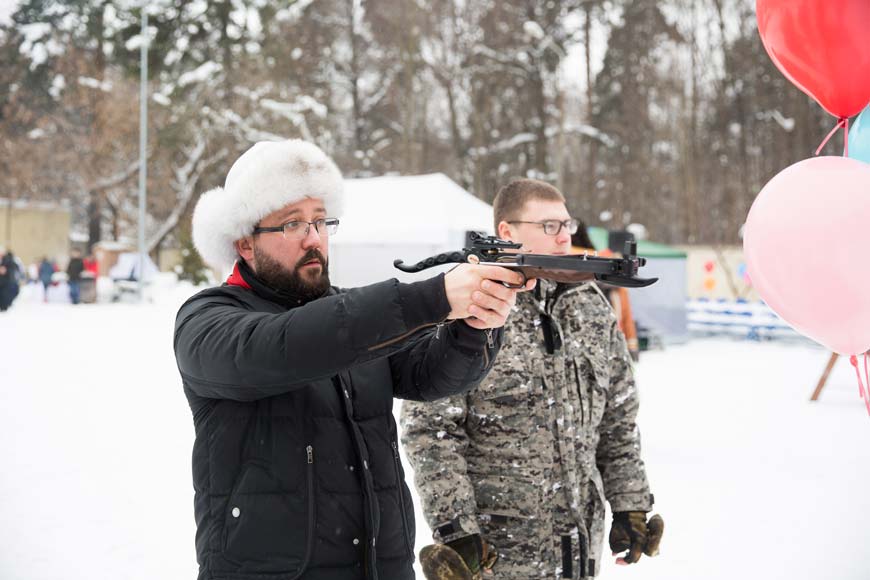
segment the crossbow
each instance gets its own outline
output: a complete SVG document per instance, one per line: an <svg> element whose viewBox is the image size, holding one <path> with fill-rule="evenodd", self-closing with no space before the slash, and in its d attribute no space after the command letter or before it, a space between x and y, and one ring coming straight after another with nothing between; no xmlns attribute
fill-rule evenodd
<svg viewBox="0 0 870 580"><path fill-rule="evenodd" d="M638 269L646 264L646 259L636 256L636 242L627 240L623 258L604 258L593 254L553 255L518 253L522 245L492 236L484 236L474 232L471 236L472 246L459 251L442 253L425 259L413 265L407 265L401 260L394 260L394 266L402 271L412 273L448 263L468 263L506 267L520 272L526 280L536 278L568 283L576 283L595 280L611 285L632 288L646 287L656 282L659 278L641 278L637 276Z"/></svg>

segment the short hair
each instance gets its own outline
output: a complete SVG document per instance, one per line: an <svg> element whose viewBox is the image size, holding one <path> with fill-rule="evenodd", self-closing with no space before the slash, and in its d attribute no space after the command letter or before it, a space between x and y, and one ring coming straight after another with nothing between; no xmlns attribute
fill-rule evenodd
<svg viewBox="0 0 870 580"><path fill-rule="evenodd" d="M497 234L499 222L518 219L520 213L528 201L535 200L566 202L564 195L555 187L545 182L526 178L518 178L512 180L501 188L496 195L493 203L494 225Z"/></svg>

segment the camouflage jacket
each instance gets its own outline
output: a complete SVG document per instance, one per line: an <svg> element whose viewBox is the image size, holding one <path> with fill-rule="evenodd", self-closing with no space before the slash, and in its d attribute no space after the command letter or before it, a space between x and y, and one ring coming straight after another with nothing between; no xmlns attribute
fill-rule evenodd
<svg viewBox="0 0 870 580"><path fill-rule="evenodd" d="M446 542L476 532L496 547L501 557L494 570L496 579L543 578L583 578L596 576L600 565L604 532L605 497L613 511L650 510L653 504L640 454L640 439L635 421L638 399L624 337L618 329L615 316L595 285L559 286L539 281L539 291L520 295L506 325L503 346L493 369L478 387L467 393L430 403L404 402L401 415L404 448L415 470L415 481L425 516L436 541Z"/></svg>

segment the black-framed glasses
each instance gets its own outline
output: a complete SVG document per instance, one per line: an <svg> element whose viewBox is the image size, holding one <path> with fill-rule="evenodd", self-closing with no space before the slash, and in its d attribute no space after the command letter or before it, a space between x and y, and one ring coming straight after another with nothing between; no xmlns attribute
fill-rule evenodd
<svg viewBox="0 0 870 580"><path fill-rule="evenodd" d="M264 227L256 227L253 231L254 234L273 232L282 232L285 239L302 239L308 236L312 224L320 236L336 234L339 223L339 218L321 218L311 222L296 220L289 221L278 226Z"/></svg>
<svg viewBox="0 0 870 580"><path fill-rule="evenodd" d="M567 229L569 233L573 235L577 232L579 225L579 221L572 218L564 221L555 220L533 221L521 221L517 220L509 221L507 222L512 224L516 223L535 224L542 226L544 230L545 234L554 236L559 234L563 227Z"/></svg>

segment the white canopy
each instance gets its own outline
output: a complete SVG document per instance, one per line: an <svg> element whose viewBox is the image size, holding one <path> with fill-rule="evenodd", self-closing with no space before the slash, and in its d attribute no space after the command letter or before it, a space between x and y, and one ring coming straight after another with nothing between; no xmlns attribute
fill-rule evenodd
<svg viewBox="0 0 870 580"><path fill-rule="evenodd" d="M338 232L330 239L330 271L333 284L346 287L368 284L395 277L407 281L425 278L435 274L439 270L432 270L418 275L406 275L393 267L393 259L414 262L437 253L463 248L467 231L492 232L492 207L475 197L442 173L416 176L394 176L345 180L344 210Z"/></svg>
<svg viewBox="0 0 870 580"><path fill-rule="evenodd" d="M119 254L117 263L109 270L109 277L115 280L134 280L138 281L139 277L140 257L140 253L130 252L125 252ZM144 280L148 281L158 274L159 270L151 258L146 254L142 262L144 269Z"/></svg>

